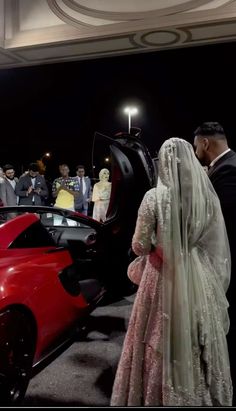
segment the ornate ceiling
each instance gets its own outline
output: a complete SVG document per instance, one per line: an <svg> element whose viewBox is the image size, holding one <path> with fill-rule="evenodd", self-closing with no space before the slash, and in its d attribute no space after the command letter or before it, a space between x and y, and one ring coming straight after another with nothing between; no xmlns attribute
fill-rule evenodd
<svg viewBox="0 0 236 411"><path fill-rule="evenodd" d="M192 46L198 44L202 44L236 40L236 1L216 0L211 1L207 0L106 0L0 0L0 68L4 68L101 57L111 55L121 55L129 53L137 53L167 48Z"/></svg>

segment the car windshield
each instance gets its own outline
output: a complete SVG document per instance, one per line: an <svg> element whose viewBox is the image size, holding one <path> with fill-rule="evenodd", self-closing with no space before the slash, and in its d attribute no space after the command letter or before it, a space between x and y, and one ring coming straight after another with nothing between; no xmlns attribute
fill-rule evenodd
<svg viewBox="0 0 236 411"><path fill-rule="evenodd" d="M58 212L54 212L53 208L52 211L44 211L40 210L34 211L35 210L29 211L24 211L20 209L20 207L13 211L7 211L1 210L0 215L0 224L2 224L20 215L29 213L29 212L34 214L37 215L41 222L45 227L54 227L58 226L63 227L79 227L86 228L89 227L85 224L81 222L75 217L66 217L62 214Z"/></svg>

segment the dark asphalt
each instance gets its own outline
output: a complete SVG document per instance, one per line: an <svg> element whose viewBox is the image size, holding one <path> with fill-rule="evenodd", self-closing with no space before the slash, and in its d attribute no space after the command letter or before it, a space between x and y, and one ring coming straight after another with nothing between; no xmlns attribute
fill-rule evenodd
<svg viewBox="0 0 236 411"><path fill-rule="evenodd" d="M125 334L135 295L133 295L105 306L100 306L90 315L85 335L78 336L71 346L67 349L31 380L26 395L23 406L26 407L40 407L44 406L53 407L76 407L80 406L91 407L91 406L104 407L109 406L113 382Z"/></svg>

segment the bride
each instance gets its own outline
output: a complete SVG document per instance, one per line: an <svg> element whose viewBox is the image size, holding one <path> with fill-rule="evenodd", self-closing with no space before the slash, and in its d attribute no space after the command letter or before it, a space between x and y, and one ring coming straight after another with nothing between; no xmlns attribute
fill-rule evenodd
<svg viewBox="0 0 236 411"><path fill-rule="evenodd" d="M196 158L192 147L187 141L177 138L171 138L162 145L159 155L159 176L157 186L146 193L140 206L132 246L137 258L129 265L128 274L132 281L139 285L114 383L111 401L111 406L232 406L232 387L226 335L229 329L228 304L225 294L230 280L230 253L226 231L219 200L207 175Z"/></svg>

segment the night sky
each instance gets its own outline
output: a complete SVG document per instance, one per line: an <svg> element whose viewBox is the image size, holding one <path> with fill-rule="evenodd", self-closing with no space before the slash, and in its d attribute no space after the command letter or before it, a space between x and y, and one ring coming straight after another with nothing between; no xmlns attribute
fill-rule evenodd
<svg viewBox="0 0 236 411"><path fill-rule="evenodd" d="M39 66L0 70L0 88L1 138L0 165L11 162L15 167L19 176L22 168L26 169L29 162L39 159L47 150L53 155L48 162L47 171L54 178L58 172L58 164L62 162L68 163L74 176L76 164L85 164L88 175L92 168L91 159L92 141L95 131L111 136L120 131L127 131L128 123L127 115L123 114L123 109L128 103L137 104L140 113L132 119L132 125L142 128L142 137L153 156L166 138L173 136L183 137L192 142L194 129L203 121L219 121L225 129L231 148L236 150L236 111L234 101L236 97L236 43L224 44L162 51L142 54Z"/></svg>

